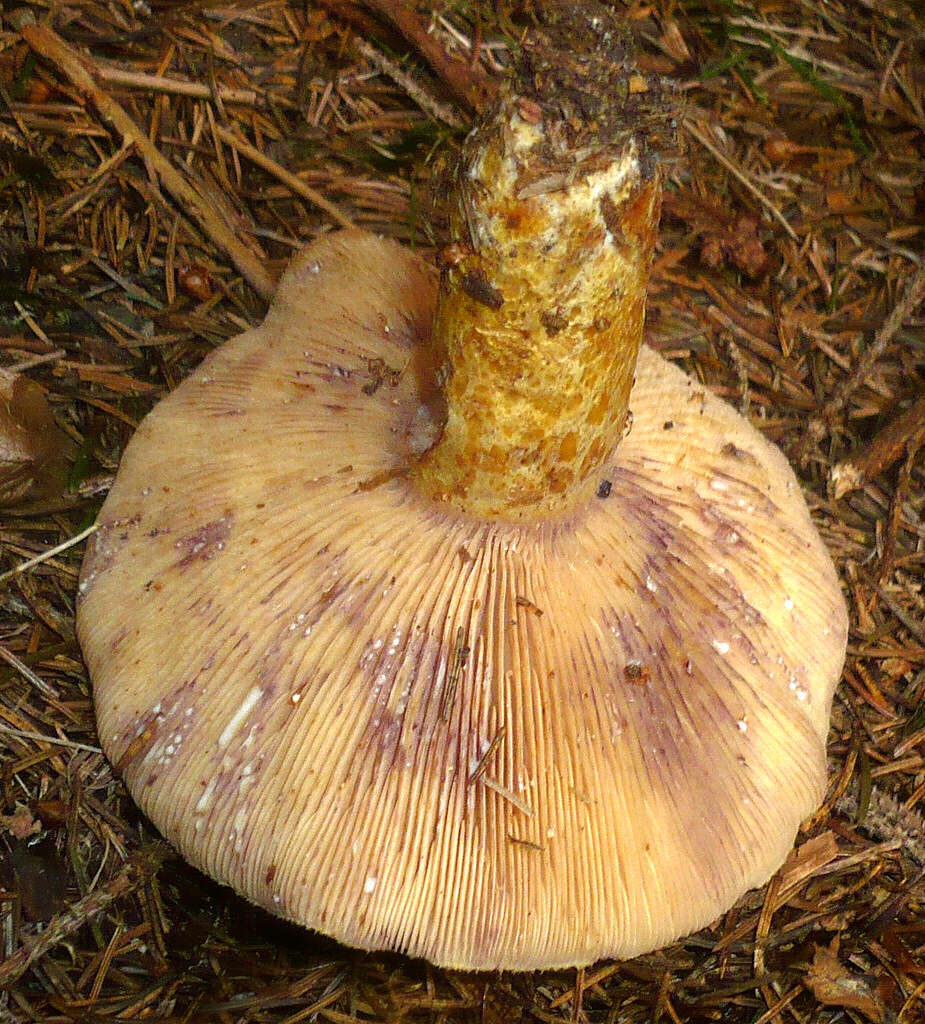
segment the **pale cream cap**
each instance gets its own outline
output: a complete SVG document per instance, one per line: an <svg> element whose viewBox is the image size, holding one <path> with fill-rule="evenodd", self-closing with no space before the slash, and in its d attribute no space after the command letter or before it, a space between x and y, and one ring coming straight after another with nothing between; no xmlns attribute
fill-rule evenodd
<svg viewBox="0 0 925 1024"><path fill-rule="evenodd" d="M773 873L791 847L799 823L822 799L826 781L824 748L830 705L846 646L846 611L832 563L810 520L797 481L780 452L725 404L646 347L640 355L631 405L635 423L606 470L611 492L567 519L518 526L468 518L415 495L405 475L408 462L434 439L441 413L425 351L437 284L423 262L394 243L356 231L323 238L293 261L265 323L219 348L145 420L127 450L88 554L80 585L78 630L93 681L101 741L142 809L190 861L256 903L355 947L399 950L449 967L530 969L573 965L650 950L705 925Z"/></svg>

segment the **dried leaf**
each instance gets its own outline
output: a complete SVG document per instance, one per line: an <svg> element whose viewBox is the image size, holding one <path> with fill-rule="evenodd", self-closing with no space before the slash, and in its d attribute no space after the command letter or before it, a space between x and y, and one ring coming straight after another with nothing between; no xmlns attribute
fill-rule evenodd
<svg viewBox="0 0 925 1024"><path fill-rule="evenodd" d="M780 887L781 891L790 890L803 882L838 856L839 852L834 832L828 830L810 839L792 851L779 871Z"/></svg>
<svg viewBox="0 0 925 1024"><path fill-rule="evenodd" d="M5 854L5 859L14 876L15 884L25 916L33 922L46 921L68 904L68 878L66 866L56 851L53 842L44 841L28 847L23 844L16 845Z"/></svg>
<svg viewBox="0 0 925 1024"><path fill-rule="evenodd" d="M17 802L13 814L9 815L0 814L0 827L6 830L17 839L25 839L41 831L41 823L34 818L30 809L24 804Z"/></svg>
<svg viewBox="0 0 925 1024"><path fill-rule="evenodd" d="M765 273L768 263L768 258L759 236L759 222L757 218L743 214L723 224L718 222L717 229L703 234L701 258L705 265L714 268L726 263L740 270L752 278L758 279Z"/></svg>
<svg viewBox="0 0 925 1024"><path fill-rule="evenodd" d="M7 506L30 500L46 498L60 494L65 484L68 458L73 449L72 443L56 424L41 387L24 376L0 372L0 505Z"/></svg>
<svg viewBox="0 0 925 1024"><path fill-rule="evenodd" d="M69 810L68 806L63 800L57 799L37 800L35 808L36 815L41 819L41 825L47 829L54 829L63 827L68 820Z"/></svg>
<svg viewBox="0 0 925 1024"><path fill-rule="evenodd" d="M806 985L820 1002L858 1011L878 1024L884 1021L885 1008L865 980L847 970L837 956L838 941L836 937L829 946L816 946L813 960L805 979Z"/></svg>
<svg viewBox="0 0 925 1024"><path fill-rule="evenodd" d="M676 20L672 18L665 18L662 23L663 31L659 41L660 47L678 63L690 62L693 58Z"/></svg>
<svg viewBox="0 0 925 1024"><path fill-rule="evenodd" d="M762 278L769 268L769 258L760 237L759 219L751 215L730 210L713 201L687 193L666 196L665 211L685 222L700 239L700 259L707 266L714 268L727 265L739 270L754 279Z"/></svg>

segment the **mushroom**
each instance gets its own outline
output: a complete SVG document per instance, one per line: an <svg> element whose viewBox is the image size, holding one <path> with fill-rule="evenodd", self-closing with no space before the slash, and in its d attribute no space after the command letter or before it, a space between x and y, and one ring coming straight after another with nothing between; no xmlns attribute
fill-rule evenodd
<svg viewBox="0 0 925 1024"><path fill-rule="evenodd" d="M846 612L835 572L785 458L740 415L641 342L647 278L659 208L659 172L651 152L668 116L657 86L626 67L609 34L596 35L564 89L541 53L464 145L452 245L442 254L440 280L420 257L391 241L352 229L318 239L293 260L262 325L224 344L146 418L128 447L83 565L77 628L93 681L101 743L142 809L189 861L266 909L363 949L392 949L460 969L561 967L650 950L705 925L776 870L825 791L827 720L846 645Z"/></svg>

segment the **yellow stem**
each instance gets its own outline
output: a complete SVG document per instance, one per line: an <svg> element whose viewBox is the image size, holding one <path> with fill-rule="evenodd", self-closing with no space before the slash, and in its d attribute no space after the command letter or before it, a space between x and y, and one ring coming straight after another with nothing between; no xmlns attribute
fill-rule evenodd
<svg viewBox="0 0 925 1024"><path fill-rule="evenodd" d="M608 123L603 139L596 124L576 136L567 120L542 102L511 91L467 143L459 173L459 199L452 225L457 242L446 251L433 338L446 360L446 419L440 438L413 470L420 488L430 496L474 515L519 520L557 515L586 500L599 486L603 465L622 436L644 320L646 288L658 221L660 190L657 167L646 151L645 117L618 127ZM622 97L631 105L633 94L650 88L639 76L622 73Z"/></svg>

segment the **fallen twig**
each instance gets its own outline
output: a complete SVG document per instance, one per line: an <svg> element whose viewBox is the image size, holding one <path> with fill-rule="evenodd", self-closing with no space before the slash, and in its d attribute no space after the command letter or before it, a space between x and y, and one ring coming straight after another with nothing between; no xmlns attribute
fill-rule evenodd
<svg viewBox="0 0 925 1024"><path fill-rule="evenodd" d="M115 128L126 143L134 146L142 156L151 171L178 203L189 211L209 238L227 254L244 277L262 298L269 300L275 292L275 285L256 254L236 237L216 208L219 204L217 197L208 198L202 195L159 151L144 131L139 128L123 108L96 84L92 75L76 52L51 29L44 25L32 24L21 26L21 35L36 54L56 65L80 92L92 102L105 122Z"/></svg>
<svg viewBox="0 0 925 1024"><path fill-rule="evenodd" d="M801 444L797 446L797 457L803 459L808 444L820 441L854 393L863 386L874 367L906 320L925 297L925 267L919 267L883 324L876 334L874 340L849 376L842 383L817 417L811 419Z"/></svg>
<svg viewBox="0 0 925 1024"><path fill-rule="evenodd" d="M879 431L865 448L833 466L829 472L829 490L832 497L837 500L851 491L861 488L869 481L875 479L898 460L905 452L925 445L925 394L919 398L904 412Z"/></svg>
<svg viewBox="0 0 925 1024"><path fill-rule="evenodd" d="M798 236L782 213L761 190L687 118L684 122L684 129L733 175L744 187L749 190L782 226L787 233L792 239L797 240Z"/></svg>
<svg viewBox="0 0 925 1024"><path fill-rule="evenodd" d="M141 850L132 856L114 878L98 887L51 919L42 931L25 943L14 953L0 964L0 989L13 984L38 959L89 921L94 919L115 900L142 885L155 874L168 855L166 846L153 846Z"/></svg>
<svg viewBox="0 0 925 1024"><path fill-rule="evenodd" d="M216 98L223 103L253 107L258 105L262 98L258 91L251 89L236 89L225 87L213 88L209 85L163 76L125 70L118 68L101 65L94 69L95 76L109 84L195 98L208 99ZM278 104L282 102L281 98L274 96L274 103Z"/></svg>
<svg viewBox="0 0 925 1024"><path fill-rule="evenodd" d="M9 579L47 560L80 543L98 529L98 524L95 522L88 527L74 536L44 552L16 566L10 570L0 573L0 583L4 583Z"/></svg>
<svg viewBox="0 0 925 1024"><path fill-rule="evenodd" d="M425 112L436 120L440 120L454 128L464 127L464 122L451 107L435 99L414 80L412 76L405 72L396 64L365 40L359 39L355 43L359 52L384 74L390 78Z"/></svg>
<svg viewBox="0 0 925 1024"><path fill-rule="evenodd" d="M879 840L900 840L903 854L908 855L919 867L925 867L925 834L923 817L919 812L899 801L889 793L875 786L871 789L869 805L862 814L859 808L859 799L856 793L845 794L836 802L835 811L853 821L855 826L869 833Z"/></svg>
<svg viewBox="0 0 925 1024"><path fill-rule="evenodd" d="M222 141L231 146L242 155L271 174L293 191L323 210L342 227L350 228L355 226L352 220L344 214L331 202L315 189L308 185L300 178L287 170L241 137L225 128L217 125L213 129L216 136Z"/></svg>
<svg viewBox="0 0 925 1024"><path fill-rule="evenodd" d="M449 57L438 40L429 33L421 17L407 0L364 0L364 6L391 24L424 59L459 104L475 112L481 111L493 95L495 86L481 70Z"/></svg>

